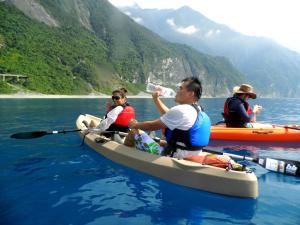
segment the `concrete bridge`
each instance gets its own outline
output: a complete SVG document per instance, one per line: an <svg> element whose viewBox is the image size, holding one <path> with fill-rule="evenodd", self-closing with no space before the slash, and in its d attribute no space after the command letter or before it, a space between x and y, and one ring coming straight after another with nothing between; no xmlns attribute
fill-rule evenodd
<svg viewBox="0 0 300 225"><path fill-rule="evenodd" d="M21 77L22 80L23 79L27 79L29 77L24 75L9 74L0 74L0 78L2 75L2 81L5 81L6 78L11 77L18 79L16 80L19 81Z"/></svg>

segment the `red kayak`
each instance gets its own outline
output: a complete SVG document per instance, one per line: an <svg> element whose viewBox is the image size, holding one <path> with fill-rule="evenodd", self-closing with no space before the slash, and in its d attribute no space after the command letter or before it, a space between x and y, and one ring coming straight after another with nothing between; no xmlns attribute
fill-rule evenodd
<svg viewBox="0 0 300 225"><path fill-rule="evenodd" d="M246 143L251 145L256 144L260 145L267 142L267 146L300 147L300 127L295 125L291 126L277 125L258 123L252 123L253 128L234 128L228 127L224 124L218 125L213 125L211 129L210 141L210 145L223 143L234 142Z"/></svg>
<svg viewBox="0 0 300 225"><path fill-rule="evenodd" d="M253 123L253 128L236 128L226 127L226 124L212 126L210 140L227 140L248 141L262 141L285 142L296 142L300 141L300 128L287 126L282 126L267 124L257 123Z"/></svg>

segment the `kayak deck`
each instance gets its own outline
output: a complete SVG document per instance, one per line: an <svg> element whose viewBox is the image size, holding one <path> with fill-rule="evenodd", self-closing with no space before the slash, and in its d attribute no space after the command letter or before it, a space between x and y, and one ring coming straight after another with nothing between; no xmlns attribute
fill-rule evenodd
<svg viewBox="0 0 300 225"><path fill-rule="evenodd" d="M176 159L171 157L155 155L135 149L135 148L126 146L94 133L90 133L85 136L85 143L93 149L112 161L137 170L171 182L180 185L210 192L233 196L253 198L258 197L258 185L257 178L253 172L228 170L221 168L201 164L189 161ZM100 122L99 118L87 114L85 115L80 115L76 122L77 129L84 129L85 127L82 122L82 120ZM80 132L81 139L84 137L84 133Z"/></svg>

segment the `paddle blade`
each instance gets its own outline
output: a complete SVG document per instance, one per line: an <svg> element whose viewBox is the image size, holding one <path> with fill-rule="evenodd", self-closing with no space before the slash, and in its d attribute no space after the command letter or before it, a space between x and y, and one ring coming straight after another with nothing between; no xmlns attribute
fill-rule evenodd
<svg viewBox="0 0 300 225"><path fill-rule="evenodd" d="M265 157L267 158L258 158L257 163L267 169L272 171L284 174L295 176L300 176L300 162L298 161L291 160L285 159L281 159L271 158Z"/></svg>
<svg viewBox="0 0 300 225"><path fill-rule="evenodd" d="M38 138L48 134L46 131L36 131L32 132L25 132L12 134L10 137L12 138L19 139L29 139Z"/></svg>

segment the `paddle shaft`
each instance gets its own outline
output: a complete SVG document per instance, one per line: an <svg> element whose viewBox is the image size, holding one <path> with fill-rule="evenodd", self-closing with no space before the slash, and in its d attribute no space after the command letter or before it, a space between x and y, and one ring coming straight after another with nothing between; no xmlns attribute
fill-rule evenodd
<svg viewBox="0 0 300 225"><path fill-rule="evenodd" d="M300 128L287 126L280 126L287 129L299 130L300 132Z"/></svg>
<svg viewBox="0 0 300 225"><path fill-rule="evenodd" d="M46 133L49 134L57 134L64 133L62 134L66 133L75 132L82 131L82 129L76 129L74 130L69 130L55 131L51 131Z"/></svg>
<svg viewBox="0 0 300 225"><path fill-rule="evenodd" d="M127 133L116 131L104 131L102 132L98 129L93 129L89 128L91 129L76 129L72 130L52 131L40 131L24 132L12 134L10 137L12 138L19 139L29 139L38 138L46 135L59 134L63 134L72 132L76 132L88 130L88 132L93 132L98 133L96 132L103 133L110 133L119 134L125 136L127 135Z"/></svg>

